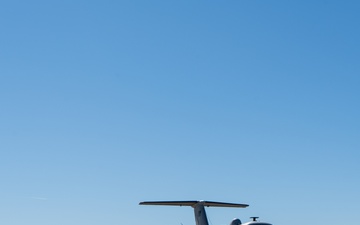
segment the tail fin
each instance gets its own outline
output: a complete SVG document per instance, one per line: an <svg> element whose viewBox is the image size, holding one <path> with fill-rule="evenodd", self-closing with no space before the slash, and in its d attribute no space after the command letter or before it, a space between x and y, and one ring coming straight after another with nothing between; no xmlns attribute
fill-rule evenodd
<svg viewBox="0 0 360 225"><path fill-rule="evenodd" d="M138 204L143 205L154 205L175 206L190 206L194 208L194 210L196 225L209 225L208 222L205 209L204 207L235 207L244 208L249 206L247 204L227 203L222 202L202 201L147 201L145 202L141 202Z"/></svg>

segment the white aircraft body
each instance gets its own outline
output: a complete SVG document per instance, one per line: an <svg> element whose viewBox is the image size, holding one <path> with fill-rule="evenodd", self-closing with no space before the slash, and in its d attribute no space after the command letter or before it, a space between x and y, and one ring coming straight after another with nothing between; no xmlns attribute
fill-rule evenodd
<svg viewBox="0 0 360 225"><path fill-rule="evenodd" d="M152 205L175 206L190 206L195 209L194 210L196 225L209 225L208 220L206 214L205 207L232 207L245 208L249 206L247 204L227 203L223 202L203 201L144 201L146 202L141 202L138 204L143 205ZM245 223L241 223L240 219L234 218L230 224L231 225L271 225L273 224L257 221L258 217L251 217L252 221Z"/></svg>

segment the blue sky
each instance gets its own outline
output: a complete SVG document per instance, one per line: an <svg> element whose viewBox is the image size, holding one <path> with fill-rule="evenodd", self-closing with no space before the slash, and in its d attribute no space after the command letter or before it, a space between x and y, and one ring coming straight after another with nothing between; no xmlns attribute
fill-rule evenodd
<svg viewBox="0 0 360 225"><path fill-rule="evenodd" d="M356 1L281 1L239 0L217 1L162 1L22 1L0 1L0 198L0 223L10 225L110 224L185 225L195 224L191 208L137 206L138 202L146 200L208 200L247 203L251 206L246 209L208 209L211 225L226 225L236 216L246 222L251 215L276 225L287 224L299 225L309 221L320 224L335 224L356 216L359 211L360 168L359 159L360 116L359 17L360 2Z"/></svg>

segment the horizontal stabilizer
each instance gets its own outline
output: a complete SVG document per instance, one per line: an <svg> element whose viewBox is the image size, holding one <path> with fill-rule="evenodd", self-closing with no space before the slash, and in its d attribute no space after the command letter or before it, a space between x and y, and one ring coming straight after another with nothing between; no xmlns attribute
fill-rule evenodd
<svg viewBox="0 0 360 225"><path fill-rule="evenodd" d="M210 207L233 207L244 208L249 206L247 204L227 203L223 202L203 201L147 201L145 202L141 202L138 204L143 205L155 205L174 206L190 206L194 207L197 204L202 204L203 206Z"/></svg>

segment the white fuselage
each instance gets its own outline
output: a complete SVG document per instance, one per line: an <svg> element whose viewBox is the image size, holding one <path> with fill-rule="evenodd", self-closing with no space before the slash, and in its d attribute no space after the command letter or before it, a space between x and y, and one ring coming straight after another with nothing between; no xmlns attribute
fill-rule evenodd
<svg viewBox="0 0 360 225"><path fill-rule="evenodd" d="M251 221L246 223L240 224L243 225L272 225L272 224L264 222L256 221Z"/></svg>

